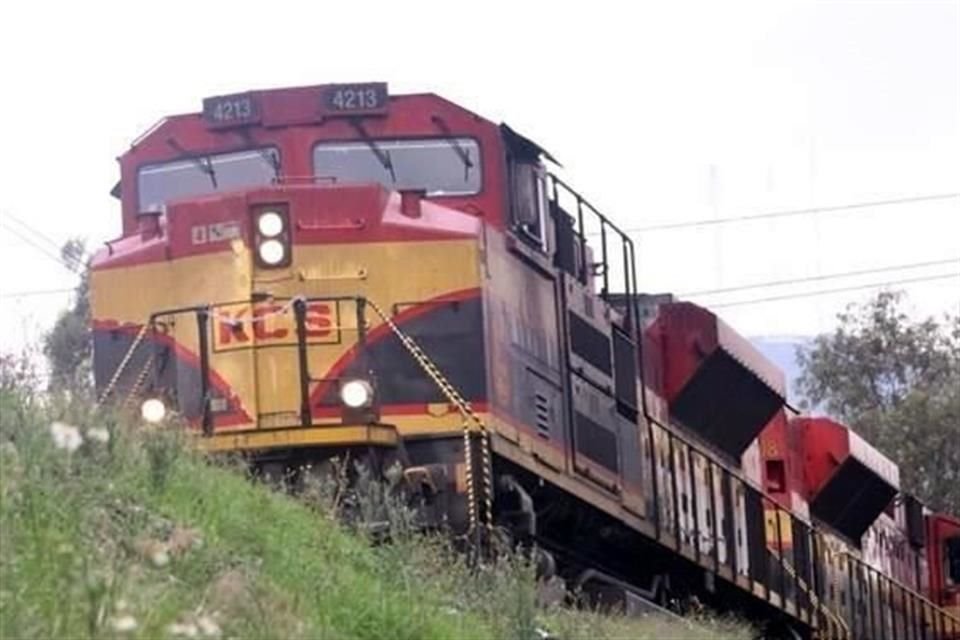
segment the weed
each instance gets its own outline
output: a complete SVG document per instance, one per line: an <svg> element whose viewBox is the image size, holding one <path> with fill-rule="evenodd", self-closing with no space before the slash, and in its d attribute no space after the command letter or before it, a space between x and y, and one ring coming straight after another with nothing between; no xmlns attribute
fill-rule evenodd
<svg viewBox="0 0 960 640"><path fill-rule="evenodd" d="M169 430L146 430L118 413L96 413L78 396L64 400L37 396L35 391L15 383L0 393L0 638L167 638L212 635L240 638L367 639L531 639L545 628L562 638L671 637L668 633L642 635L655 623L538 607L534 566L522 557L503 552L470 563L447 537L421 534L413 515L398 494L398 474L383 484L355 461L331 461L324 473L300 473L303 501L251 482L238 461L212 460L188 449L174 424ZM55 447L48 427L56 420L76 427L85 441L71 453ZM90 437L93 429L106 429L108 437Z"/></svg>

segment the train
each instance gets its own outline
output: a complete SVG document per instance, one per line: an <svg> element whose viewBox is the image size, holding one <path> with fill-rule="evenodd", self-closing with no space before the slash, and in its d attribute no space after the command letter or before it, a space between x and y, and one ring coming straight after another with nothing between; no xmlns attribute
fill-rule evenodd
<svg viewBox="0 0 960 640"><path fill-rule="evenodd" d="M296 485L346 457L379 471L397 468L425 523L467 536L501 535L541 554L544 575L599 602L631 612L649 602L667 606L693 601L760 621L774 638L960 638L960 519L933 511L901 489L898 467L851 429L826 417L803 415L789 404L784 373L711 310L667 294L643 293L636 269L637 247L628 234L555 173L556 159L534 140L435 94L391 94L385 82L367 82L261 90L205 98L199 112L164 117L119 156L120 178L112 193L120 202L122 234L95 253L90 274L95 379L100 401L139 405L149 421L176 415L204 451L243 455L258 471Z"/></svg>

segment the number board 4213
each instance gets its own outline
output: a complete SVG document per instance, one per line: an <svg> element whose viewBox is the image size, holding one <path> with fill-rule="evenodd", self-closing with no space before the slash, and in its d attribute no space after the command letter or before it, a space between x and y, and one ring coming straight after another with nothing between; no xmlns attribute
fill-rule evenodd
<svg viewBox="0 0 960 640"><path fill-rule="evenodd" d="M246 125L259 123L261 119L260 109L255 95L251 93L244 93L208 98L203 100L203 116L210 127L226 127Z"/></svg>
<svg viewBox="0 0 960 640"><path fill-rule="evenodd" d="M328 115L349 115L364 114L368 115L383 114L387 113L388 92L386 83L363 83L359 84L351 84L331 85L324 88L322 96L322 109Z"/></svg>

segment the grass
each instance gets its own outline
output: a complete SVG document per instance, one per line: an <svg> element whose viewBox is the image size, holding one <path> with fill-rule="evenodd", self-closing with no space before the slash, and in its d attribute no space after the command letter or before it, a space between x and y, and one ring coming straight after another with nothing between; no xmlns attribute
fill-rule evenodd
<svg viewBox="0 0 960 640"><path fill-rule="evenodd" d="M187 449L174 430L148 430L112 415L95 417L84 403L52 400L15 388L0 389L0 638L177 638L181 637L345 639L536 639L546 630L556 638L749 638L743 626L709 622L706 629L660 620L635 620L562 609L537 608L535 580L530 566L510 556L473 570L444 541L410 533L397 536L390 545L377 545L341 524L326 507L290 498L250 481L236 466L207 459ZM85 442L73 452L56 447L49 426L57 420L79 426ZM107 429L108 443L90 438L90 427Z"/></svg>

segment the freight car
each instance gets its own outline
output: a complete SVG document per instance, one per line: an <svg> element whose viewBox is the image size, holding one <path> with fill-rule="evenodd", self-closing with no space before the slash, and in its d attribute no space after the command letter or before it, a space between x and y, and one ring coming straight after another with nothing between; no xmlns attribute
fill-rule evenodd
<svg viewBox="0 0 960 640"><path fill-rule="evenodd" d="M680 603L692 598L765 621L772 632L810 637L957 638L957 563L957 523L900 494L896 466L842 424L795 415L787 404L783 375L715 314L692 304L640 293L633 241L548 168L554 158L534 141L435 95L390 95L382 82L256 91L204 99L202 112L164 118L119 158L122 235L96 254L91 273L95 369L101 400L142 400L145 416L156 419L173 410L197 432L199 446L214 452L244 452L261 471L295 482L344 454L378 469L397 463L431 523L474 536L493 531L540 550L546 569L558 563L561 577L602 601Z"/></svg>

